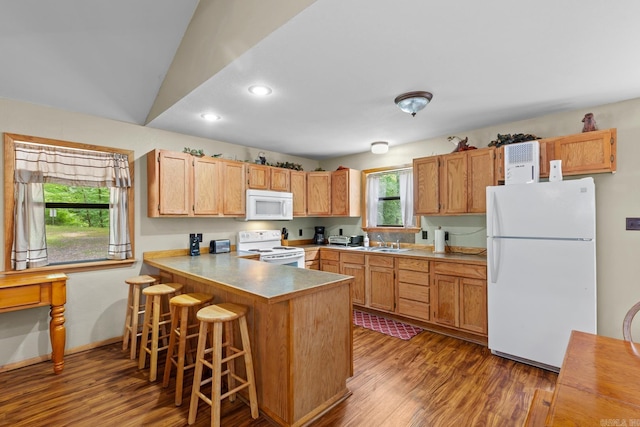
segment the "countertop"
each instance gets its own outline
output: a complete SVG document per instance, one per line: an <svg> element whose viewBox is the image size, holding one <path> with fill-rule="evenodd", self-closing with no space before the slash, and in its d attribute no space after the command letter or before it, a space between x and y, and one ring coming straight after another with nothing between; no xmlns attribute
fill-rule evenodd
<svg viewBox="0 0 640 427"><path fill-rule="evenodd" d="M418 248L406 248L399 252L382 252L371 250L356 249L356 247L346 247L342 245L304 245L298 246L304 249L320 249L324 248L334 250L356 253L379 255L384 255L398 257L414 257L427 258L439 261L462 262L486 265L487 261L486 255L486 251L480 254L476 253L459 253L455 252L439 253L435 253L428 249ZM479 248L478 252L482 251Z"/></svg>
<svg viewBox="0 0 640 427"><path fill-rule="evenodd" d="M224 254L202 254L198 256L157 256L161 252L155 253L144 253L144 263L166 271L173 272L203 282L214 282L232 292L259 298L268 303L275 303L302 295L315 292L318 288L341 284L344 280L351 279L351 276L274 264L238 257L236 252Z"/></svg>

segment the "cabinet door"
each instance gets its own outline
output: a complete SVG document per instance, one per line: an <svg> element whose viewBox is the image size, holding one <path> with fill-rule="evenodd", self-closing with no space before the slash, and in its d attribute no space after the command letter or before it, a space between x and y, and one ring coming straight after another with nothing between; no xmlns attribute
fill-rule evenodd
<svg viewBox="0 0 640 427"><path fill-rule="evenodd" d="M272 167L270 169L270 190L277 191L290 192L290 170L282 168Z"/></svg>
<svg viewBox="0 0 640 427"><path fill-rule="evenodd" d="M160 150L159 155L159 213L162 215L189 215L191 211L191 201L193 192L191 179L192 173L192 161L193 157L189 154Z"/></svg>
<svg viewBox="0 0 640 427"><path fill-rule="evenodd" d="M374 266L369 266L369 307L392 312L395 308L395 297L394 272L393 268Z"/></svg>
<svg viewBox="0 0 640 427"><path fill-rule="evenodd" d="M497 185L497 181L495 178L494 164L495 148L480 149L467 151L468 185L467 213L486 213L486 187L489 186Z"/></svg>
<svg viewBox="0 0 640 427"><path fill-rule="evenodd" d="M270 190L270 168L269 166L253 164L247 164L247 174L248 178L247 182L248 188L253 189Z"/></svg>
<svg viewBox="0 0 640 427"><path fill-rule="evenodd" d="M587 132L558 138L554 138L554 151L555 159L562 159L562 167L563 175L574 175L590 173L607 172L614 172L616 169L616 158L615 154L616 144L616 129L608 129L610 130Z"/></svg>
<svg viewBox="0 0 640 427"><path fill-rule="evenodd" d="M460 328L473 332L483 334L487 334L487 300L486 281L466 278L460 278Z"/></svg>
<svg viewBox="0 0 640 427"><path fill-rule="evenodd" d="M309 172L307 175L307 212L308 216L329 216L331 213L331 172Z"/></svg>
<svg viewBox="0 0 640 427"><path fill-rule="evenodd" d="M339 274L340 272L340 265L338 261L327 260L321 259L320 263L320 267L322 271L330 272Z"/></svg>
<svg viewBox="0 0 640 427"><path fill-rule="evenodd" d="M307 183L306 172L300 171L290 171L290 181L291 191L293 195L293 217L307 216Z"/></svg>
<svg viewBox="0 0 640 427"><path fill-rule="evenodd" d="M439 156L432 156L413 160L414 188L414 213L417 215L439 214L440 206L439 163Z"/></svg>
<svg viewBox="0 0 640 427"><path fill-rule="evenodd" d="M222 180L223 184L222 201L223 214L231 216L244 216L246 211L245 208L246 201L245 190L245 174L244 163L232 161L221 161L222 169Z"/></svg>
<svg viewBox="0 0 640 427"><path fill-rule="evenodd" d="M360 216L360 210L361 182L360 171L349 169L342 169L332 173L331 180L331 213L335 216Z"/></svg>
<svg viewBox="0 0 640 427"><path fill-rule="evenodd" d="M453 327L459 327L459 317L458 313L459 307L459 296L458 277L441 275L436 274L434 279L432 307L433 305L433 320L438 323Z"/></svg>
<svg viewBox="0 0 640 427"><path fill-rule="evenodd" d="M441 180L441 212L449 214L458 213L466 213L467 209L467 157L466 152L461 152L450 154L445 156L441 156L442 161Z"/></svg>
<svg viewBox="0 0 640 427"><path fill-rule="evenodd" d="M357 264L351 264L343 263L341 269L341 274L353 276L354 279L351 290L352 302L354 304L365 305L365 266Z"/></svg>
<svg viewBox="0 0 640 427"><path fill-rule="evenodd" d="M193 158L194 166L194 194L193 211L194 215L218 215L220 211L221 188L220 161L216 159L207 157Z"/></svg>

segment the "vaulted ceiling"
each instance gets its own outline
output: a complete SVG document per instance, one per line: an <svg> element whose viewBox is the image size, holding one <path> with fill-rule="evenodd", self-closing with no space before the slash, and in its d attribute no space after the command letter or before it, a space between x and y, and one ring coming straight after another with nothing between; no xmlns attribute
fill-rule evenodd
<svg viewBox="0 0 640 427"><path fill-rule="evenodd" d="M269 0L111 0L107 3L81 0L0 0L0 97L12 99L268 150L317 159L368 151L371 141L388 140L391 146L537 116L640 97L640 58L636 52L640 35L640 2L629 0L606 2L600 0L516 2L505 0L481 2L435 2L420 0ZM392 103L400 93L418 90L433 92L433 101L413 118ZM274 93L260 99L248 93L248 86L259 83L270 86ZM209 111L221 118L207 123L200 116Z"/></svg>

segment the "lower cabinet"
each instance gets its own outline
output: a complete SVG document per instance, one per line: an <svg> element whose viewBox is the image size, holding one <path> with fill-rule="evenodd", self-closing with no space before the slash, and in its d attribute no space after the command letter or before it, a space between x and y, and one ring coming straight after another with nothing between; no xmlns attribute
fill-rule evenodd
<svg viewBox="0 0 640 427"><path fill-rule="evenodd" d="M305 248L305 268L307 269L320 270L320 248Z"/></svg>
<svg viewBox="0 0 640 427"><path fill-rule="evenodd" d="M374 255L367 255L367 279L369 299L368 300L368 306L375 309L391 312L395 311L395 290L394 257Z"/></svg>
<svg viewBox="0 0 640 427"><path fill-rule="evenodd" d="M366 273L365 258L364 254L344 253L343 251L340 255L340 270L341 274L353 276L354 279L351 290L352 303L358 305L366 306L366 296L365 283Z"/></svg>
<svg viewBox="0 0 640 427"><path fill-rule="evenodd" d="M340 252L331 250L320 249L320 270L340 274Z"/></svg>
<svg viewBox="0 0 640 427"><path fill-rule="evenodd" d="M397 314L427 321L430 320L430 296L429 261L425 259L403 258L397 258L398 270L398 295Z"/></svg>
<svg viewBox="0 0 640 427"><path fill-rule="evenodd" d="M486 267L481 265L440 262L434 262L434 274L432 290L432 321L439 324L469 332L483 335L487 335Z"/></svg>

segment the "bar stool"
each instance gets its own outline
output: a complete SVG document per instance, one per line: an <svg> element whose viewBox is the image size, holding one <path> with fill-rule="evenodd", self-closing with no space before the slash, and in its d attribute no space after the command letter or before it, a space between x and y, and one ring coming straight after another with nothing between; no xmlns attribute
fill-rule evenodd
<svg viewBox="0 0 640 427"><path fill-rule="evenodd" d="M126 279L125 281L129 286L128 294L127 309L123 333L123 350L127 350L131 345L130 352L130 359L136 359L137 341L137 337L141 336L141 332L139 326L140 315L144 314L145 310L140 308L141 306L140 298L142 288L156 283L157 278L151 275L142 275Z"/></svg>
<svg viewBox="0 0 640 427"><path fill-rule="evenodd" d="M177 372L176 377L175 405L178 406L182 404L183 379L185 370L190 369L194 367L193 356L191 349L187 350L188 341L198 337L198 323L189 324L189 312L201 308L213 299L212 295L201 293L189 293L175 296L170 299L171 315L171 320L170 338L167 353L163 381L163 387L168 387L172 368L175 364ZM174 355L176 340L178 341L178 352ZM185 366L185 356L190 357L189 364ZM195 332L189 333L190 329Z"/></svg>
<svg viewBox="0 0 640 427"><path fill-rule="evenodd" d="M200 398L211 405L211 426L220 427L220 415L221 401L228 396L230 401L234 401L236 392L248 387L251 412L251 418L255 419L259 416L251 349L246 319L247 306L230 303L223 303L204 307L198 311L197 317L200 322L200 327L194 376L188 420L189 425L194 424L197 415L198 403ZM237 376L235 372L234 359L244 355L246 379ZM242 344L242 349L234 348L232 321L238 320ZM211 401L200 391L200 387L212 382ZM207 366L212 372L212 377L202 381L203 366ZM212 325L212 348L206 348L209 325ZM227 392L222 395L221 386L221 376L227 376ZM205 356L212 353L212 362L206 361ZM225 326L225 343L223 339L223 322ZM222 351L225 347L225 357L222 359ZM222 364L226 364L226 370L222 370ZM241 384L236 387L236 381Z"/></svg>
<svg viewBox="0 0 640 427"><path fill-rule="evenodd" d="M149 381L155 381L157 377L157 364L158 352L166 349L168 345L159 346L159 339L161 338L166 341L168 334L166 331L166 325L171 323L170 312L163 310L162 297L166 298L180 292L183 285L176 283L166 283L149 286L142 291L146 298L145 313L144 317L142 335L138 365L139 369L145 368L147 352L150 356L150 368ZM163 334L160 336L160 328L163 327ZM149 332L151 332L151 340L149 340Z"/></svg>

